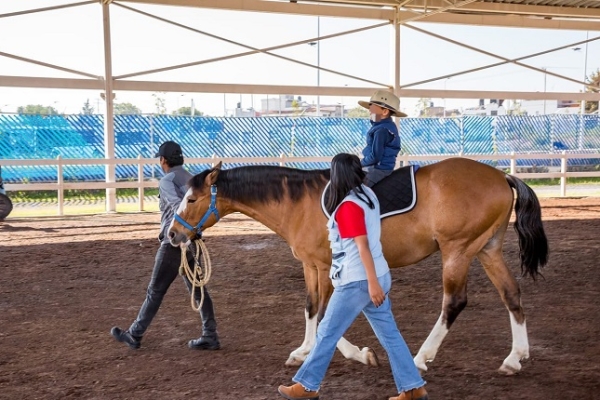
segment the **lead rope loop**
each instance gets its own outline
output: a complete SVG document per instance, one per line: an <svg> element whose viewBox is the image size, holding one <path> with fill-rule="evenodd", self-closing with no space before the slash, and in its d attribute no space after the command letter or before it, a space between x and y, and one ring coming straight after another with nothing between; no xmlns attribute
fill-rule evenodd
<svg viewBox="0 0 600 400"><path fill-rule="evenodd" d="M194 260L194 266L193 270L189 265L187 258L188 245L181 247L181 263L179 269L179 274L183 276L185 273L185 275L192 285L191 296L191 306L194 311L199 311L202 306L204 299L204 287L209 281L211 274L211 261L206 247L202 239L197 239L192 241L196 246L196 251L192 253ZM195 299L195 289L200 287L201 297L199 304L196 304ZM200 255L202 255L202 261L200 261ZM204 270L203 272L202 265L204 265Z"/></svg>

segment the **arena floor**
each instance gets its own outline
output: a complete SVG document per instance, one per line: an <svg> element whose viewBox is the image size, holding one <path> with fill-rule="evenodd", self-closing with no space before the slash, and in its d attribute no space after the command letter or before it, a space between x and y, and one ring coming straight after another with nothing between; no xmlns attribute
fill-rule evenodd
<svg viewBox="0 0 600 400"><path fill-rule="evenodd" d="M301 265L292 256L286 242L261 225L240 214L227 216L204 234L214 267L210 286L216 307L222 350L211 352L192 351L185 344L200 333L199 317L193 312L183 284L176 280L137 352L115 341L108 332L113 325L128 327L143 301L154 258L159 220L158 213L120 213L85 216L24 218L11 216L0 226L2 279L0 285L0 399L277 399L276 387L289 382L296 369L283 366L290 352L302 343L304 332L304 286ZM521 286L531 344L531 358L517 376L505 377L495 372L511 349L510 323L499 297L477 261L471 269L469 279L469 303L453 327L425 376L431 399L600 399L600 247L600 197L541 198L544 222L551 248L550 261L541 280L521 279ZM416 265L393 271L394 282L391 295L397 322L411 350L415 354L439 316L442 292L439 254ZM395 392L387 358L365 320L361 316L345 336L356 345L373 347L383 366L373 369L346 359L336 352L321 391L321 400L363 400L386 399ZM508 230L504 257L518 276L518 246L513 229Z"/></svg>

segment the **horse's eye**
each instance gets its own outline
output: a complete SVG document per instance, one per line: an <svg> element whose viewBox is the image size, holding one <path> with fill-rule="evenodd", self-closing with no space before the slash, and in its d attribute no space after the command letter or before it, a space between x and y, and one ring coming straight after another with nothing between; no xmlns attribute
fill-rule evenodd
<svg viewBox="0 0 600 400"><path fill-rule="evenodd" d="M188 197L188 203L193 203L197 200L195 199L189 199Z"/></svg>

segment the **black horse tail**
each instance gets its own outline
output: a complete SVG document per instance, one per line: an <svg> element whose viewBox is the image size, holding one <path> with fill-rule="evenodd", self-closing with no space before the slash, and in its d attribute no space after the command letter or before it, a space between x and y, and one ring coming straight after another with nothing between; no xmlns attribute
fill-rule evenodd
<svg viewBox="0 0 600 400"><path fill-rule="evenodd" d="M515 210L516 218L514 227L519 237L519 242L522 276L530 275L534 281L540 273L539 270L547 264L549 251L548 242L542 222L541 213L541 207L538 199L534 191L520 179L510 175L505 176L511 188L515 189L517 196L515 206Z"/></svg>

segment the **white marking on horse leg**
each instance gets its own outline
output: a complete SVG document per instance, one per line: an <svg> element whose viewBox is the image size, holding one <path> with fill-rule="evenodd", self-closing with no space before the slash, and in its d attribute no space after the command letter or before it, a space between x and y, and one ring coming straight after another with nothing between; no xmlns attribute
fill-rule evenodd
<svg viewBox="0 0 600 400"><path fill-rule="evenodd" d="M521 360L529 359L529 349L527 329L525 319L521 325L516 320L513 313L509 313L511 325L511 329L513 338L511 354L504 360L502 365L499 369L500 374L513 375L521 370Z"/></svg>
<svg viewBox="0 0 600 400"><path fill-rule="evenodd" d="M337 344L337 348L342 354L345 358L353 360L358 361L366 365L371 366L378 367L379 363L378 359L374 351L367 347L360 348L352 344L342 336Z"/></svg>
<svg viewBox="0 0 600 400"><path fill-rule="evenodd" d="M304 340L300 347L291 352L289 357L285 364L287 366L299 366L303 363L311 349L313 348L316 340L317 320L317 314L310 319L308 313L305 309L305 335Z"/></svg>
<svg viewBox="0 0 600 400"><path fill-rule="evenodd" d="M441 314L426 340L421 347L418 353L414 358L414 362L417 368L422 371L427 371L426 363L433 361L442 342L449 331L442 319L442 314Z"/></svg>

